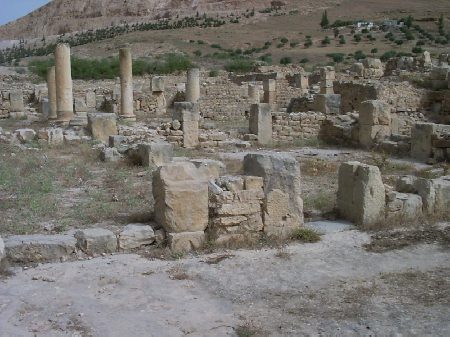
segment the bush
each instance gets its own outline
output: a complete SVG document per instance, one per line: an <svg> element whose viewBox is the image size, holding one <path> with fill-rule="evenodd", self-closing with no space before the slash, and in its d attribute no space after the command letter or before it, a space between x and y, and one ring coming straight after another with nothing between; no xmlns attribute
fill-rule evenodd
<svg viewBox="0 0 450 337"><path fill-rule="evenodd" d="M299 42L297 41L294 41L290 42L290 47L293 48L297 47L299 44Z"/></svg>
<svg viewBox="0 0 450 337"><path fill-rule="evenodd" d="M347 43L346 42L344 35L340 35L339 40L339 44L343 45Z"/></svg>
<svg viewBox="0 0 450 337"><path fill-rule="evenodd" d="M371 54L377 54L378 53L378 49L377 48L373 48L371 51Z"/></svg>
<svg viewBox="0 0 450 337"><path fill-rule="evenodd" d="M417 46L412 49L412 53L418 54L423 53L423 49L420 47Z"/></svg>
<svg viewBox="0 0 450 337"><path fill-rule="evenodd" d="M314 243L320 241L321 238L319 233L311 229L305 228L297 228L292 232L291 237L293 240L300 241L306 243Z"/></svg>
<svg viewBox="0 0 450 337"><path fill-rule="evenodd" d="M285 37L284 37L280 39L281 43L286 44L288 41L289 40Z"/></svg>
<svg viewBox="0 0 450 337"><path fill-rule="evenodd" d="M217 77L219 74L218 70L211 70L209 73L209 77Z"/></svg>
<svg viewBox="0 0 450 337"><path fill-rule="evenodd" d="M308 58L304 58L300 60L301 65L302 64L305 64L309 62L309 59Z"/></svg>
<svg viewBox="0 0 450 337"><path fill-rule="evenodd" d="M331 43L331 41L329 37L327 36L321 41L322 45L327 45Z"/></svg>
<svg viewBox="0 0 450 337"><path fill-rule="evenodd" d="M72 58L71 64L72 76L73 79L81 79L85 80L94 79L113 79L119 76L119 71L120 67L118 58L94 59L84 59ZM140 76L147 74L169 74L180 71L185 71L192 67L192 63L190 59L183 54L167 54L162 59L152 61L145 59L133 60L133 75ZM30 63L29 67L32 72L43 78L46 77L48 67L54 64L54 60L49 60L45 61L34 61Z"/></svg>
<svg viewBox="0 0 450 337"><path fill-rule="evenodd" d="M392 50L387 52L386 52L382 55L380 59L384 62L386 62L388 60L397 56L397 52Z"/></svg>
<svg viewBox="0 0 450 337"><path fill-rule="evenodd" d="M354 36L354 40L355 42L359 42L363 39L362 38L360 34L355 34Z"/></svg>
<svg viewBox="0 0 450 337"><path fill-rule="evenodd" d="M198 50L196 50L196 52L195 50L193 54L198 57L200 57L202 55L202 51Z"/></svg>
<svg viewBox="0 0 450 337"><path fill-rule="evenodd" d="M231 61L225 65L225 69L230 72L243 73L252 71L254 68L254 64L251 60L242 58L238 59L235 59Z"/></svg>
<svg viewBox="0 0 450 337"><path fill-rule="evenodd" d="M284 57L280 59L280 64L284 65L291 64L292 62L292 58L290 57Z"/></svg>
<svg viewBox="0 0 450 337"><path fill-rule="evenodd" d="M399 39L394 42L398 45L401 45L405 42L403 40Z"/></svg>
<svg viewBox="0 0 450 337"><path fill-rule="evenodd" d="M363 52L359 50L360 51L356 51L354 55L354 59L357 60L365 59L367 57Z"/></svg>
<svg viewBox="0 0 450 337"><path fill-rule="evenodd" d="M330 53L326 56L332 58L333 62L338 63L344 62L345 54L341 53Z"/></svg>
<svg viewBox="0 0 450 337"><path fill-rule="evenodd" d="M312 40L311 39L307 39L304 44L305 47L308 48L312 46L313 44Z"/></svg>
<svg viewBox="0 0 450 337"><path fill-rule="evenodd" d="M219 44L211 44L211 48L220 49L222 49L222 46Z"/></svg>

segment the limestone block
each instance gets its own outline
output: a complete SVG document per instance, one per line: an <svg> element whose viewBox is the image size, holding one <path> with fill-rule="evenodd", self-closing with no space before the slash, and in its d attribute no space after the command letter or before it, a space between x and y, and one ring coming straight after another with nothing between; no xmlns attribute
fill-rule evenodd
<svg viewBox="0 0 450 337"><path fill-rule="evenodd" d="M336 73L334 67L328 66L326 67L322 67L320 70L320 74L321 80L329 80L334 81L336 77Z"/></svg>
<svg viewBox="0 0 450 337"><path fill-rule="evenodd" d="M263 88L264 92L275 92L277 87L277 84L276 80L273 79L263 80Z"/></svg>
<svg viewBox="0 0 450 337"><path fill-rule="evenodd" d="M58 262L68 260L76 254L76 239L69 235L22 235L18 236L11 236L5 239L5 249L8 260L13 263L37 263Z"/></svg>
<svg viewBox="0 0 450 337"><path fill-rule="evenodd" d="M370 126L364 125L359 126L359 141L361 145L366 148L369 148L373 146L378 143L380 143L391 135L391 130L389 126L383 125L374 125Z"/></svg>
<svg viewBox="0 0 450 337"><path fill-rule="evenodd" d="M109 147L115 147L117 148L127 143L127 137L122 135L111 135L109 138Z"/></svg>
<svg viewBox="0 0 450 337"><path fill-rule="evenodd" d="M138 150L141 160L143 167L157 166L161 166L165 164L170 163L173 159L173 144L166 142L160 142L146 143L142 143L138 145Z"/></svg>
<svg viewBox="0 0 450 337"><path fill-rule="evenodd" d="M151 88L152 92L164 92L165 88L165 77L159 76L153 76L151 80Z"/></svg>
<svg viewBox="0 0 450 337"><path fill-rule="evenodd" d="M249 122L249 129L250 133L257 135L259 144L265 144L269 144L272 140L272 122L271 105L263 103L261 104L254 104L251 106Z"/></svg>
<svg viewBox="0 0 450 337"><path fill-rule="evenodd" d="M63 131L65 131L61 128L49 128L51 129L47 129L48 140L48 144L51 145L60 145L64 143L64 136Z"/></svg>
<svg viewBox="0 0 450 337"><path fill-rule="evenodd" d="M50 114L50 104L48 99L47 98L43 98L40 103L40 105L39 110L42 115L42 116L45 120L49 118Z"/></svg>
<svg viewBox="0 0 450 337"><path fill-rule="evenodd" d="M436 198L434 212L440 214L449 214L450 206L450 176L444 176L433 180L433 184L435 188Z"/></svg>
<svg viewBox="0 0 450 337"><path fill-rule="evenodd" d="M5 245L3 240L0 236L0 271L1 271L3 264L3 262L6 256L5 247Z"/></svg>
<svg viewBox="0 0 450 337"><path fill-rule="evenodd" d="M174 104L174 108L172 118L174 121L176 120L181 122L182 120L183 112L186 111L192 112L198 114L199 117L199 105L195 103L189 102L175 102Z"/></svg>
<svg viewBox="0 0 450 337"><path fill-rule="evenodd" d="M436 124L430 123L415 123L411 131L411 157L415 159L420 161L425 162L432 156L432 140L433 136L436 132Z"/></svg>
<svg viewBox="0 0 450 337"><path fill-rule="evenodd" d="M209 159L191 159L190 162L192 162L199 170L200 174L201 174L205 175L208 179L217 178L220 176L225 174L226 169L226 165L222 162L217 160Z"/></svg>
<svg viewBox="0 0 450 337"><path fill-rule="evenodd" d="M103 148L100 154L100 159L105 162L115 162L121 159L122 156L121 155L117 149L113 147L106 147L104 148Z"/></svg>
<svg viewBox="0 0 450 337"><path fill-rule="evenodd" d="M32 129L16 129L14 133L16 134L17 138L21 143L25 143L33 141L36 137L36 132Z"/></svg>
<svg viewBox="0 0 450 337"><path fill-rule="evenodd" d="M368 226L384 220L385 208L385 188L378 167L359 163L360 162L348 162L341 165L339 171L337 201L337 205L340 215L344 218L353 222L361 226Z"/></svg>
<svg viewBox="0 0 450 337"><path fill-rule="evenodd" d="M152 227L148 225L138 224L129 224L121 231L118 237L119 248L123 250L128 250L142 247L143 246L152 244L156 241L156 237Z"/></svg>
<svg viewBox="0 0 450 337"><path fill-rule="evenodd" d="M115 114L107 113L89 113L88 116L88 128L92 135L93 139L101 141L108 144L110 135L118 135L117 123Z"/></svg>
<svg viewBox="0 0 450 337"><path fill-rule="evenodd" d="M100 228L91 228L77 231L74 236L77 240L77 247L88 255L107 253L112 253L117 251L117 240L116 236L112 231Z"/></svg>
<svg viewBox="0 0 450 337"><path fill-rule="evenodd" d="M262 177L264 181L264 192L266 196L272 191L277 189L289 195L289 215L299 224L303 224L303 201L301 198L301 182L300 167L295 158L290 155L277 153L252 153L246 155L244 159L244 171L246 175Z"/></svg>
<svg viewBox="0 0 450 337"><path fill-rule="evenodd" d="M170 248L173 252L180 253L184 253L199 249L204 245L205 241L205 233L202 231L198 231L196 232L170 233L167 234L168 243Z"/></svg>
<svg viewBox="0 0 450 337"><path fill-rule="evenodd" d="M391 122L391 114L389 105L382 101L378 100L368 100L370 101L365 101L361 103L359 114L359 121L360 125L383 125L390 126Z"/></svg>
<svg viewBox="0 0 450 337"><path fill-rule="evenodd" d="M423 206L422 199L419 195L413 194L401 193L394 191L388 193L387 197L386 210L386 219L393 221L398 221L402 224L414 224L422 219L422 210Z"/></svg>
<svg viewBox="0 0 450 337"><path fill-rule="evenodd" d="M25 108L24 106L23 93L20 89L15 91L11 91L9 95L10 103L10 112L23 112Z"/></svg>
<svg viewBox="0 0 450 337"><path fill-rule="evenodd" d="M262 177L250 176L244 176L244 188L247 190L259 190L263 189L264 182Z"/></svg>
<svg viewBox="0 0 450 337"><path fill-rule="evenodd" d="M364 76L364 67L363 63L362 63L356 62L358 63L354 63L351 68L350 71L356 75L362 77Z"/></svg>
<svg viewBox="0 0 450 337"><path fill-rule="evenodd" d="M194 164L186 162L176 162L161 167L153 174L153 193L155 201L155 218L158 224L162 226L166 231L172 233L204 231L208 224L208 185L207 178L196 168Z"/></svg>
<svg viewBox="0 0 450 337"><path fill-rule="evenodd" d="M88 91L86 94L85 100L88 110L91 110L96 108L97 102L96 95L94 91Z"/></svg>
<svg viewBox="0 0 450 337"><path fill-rule="evenodd" d="M328 115L333 114L339 114L341 109L341 95L339 94L317 94L319 95L315 95L314 102L315 110L323 113Z"/></svg>
<svg viewBox="0 0 450 337"><path fill-rule="evenodd" d="M294 229L300 227L297 217L291 217L289 209L289 195L280 190L276 189L267 194L264 204L263 220L264 224L264 233L269 236L284 238L288 238Z"/></svg>
<svg viewBox="0 0 450 337"><path fill-rule="evenodd" d="M382 61L380 59L376 58L366 58L363 60L363 64L365 68L378 69L382 69L383 67Z"/></svg>
<svg viewBox="0 0 450 337"><path fill-rule="evenodd" d="M76 113L83 112L87 112L88 110L86 103L85 98L77 97L74 100L74 110Z"/></svg>

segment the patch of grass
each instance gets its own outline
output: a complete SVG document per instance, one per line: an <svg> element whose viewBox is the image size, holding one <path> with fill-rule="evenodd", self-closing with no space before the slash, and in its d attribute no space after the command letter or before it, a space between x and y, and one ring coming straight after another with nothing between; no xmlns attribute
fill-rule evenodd
<svg viewBox="0 0 450 337"><path fill-rule="evenodd" d="M334 209L335 203L335 195L334 191L326 190L321 190L316 193L307 195L304 196L304 206L305 210L315 210L323 212L323 213L330 212Z"/></svg>
<svg viewBox="0 0 450 337"><path fill-rule="evenodd" d="M239 326L235 328L234 329L237 337L249 337L258 336L259 331L248 325L243 325L245 326Z"/></svg>
<svg viewBox="0 0 450 337"><path fill-rule="evenodd" d="M299 241L305 243L313 243L317 242L321 240L321 237L319 233L311 229L305 228L297 228L292 232L291 236L292 240Z"/></svg>

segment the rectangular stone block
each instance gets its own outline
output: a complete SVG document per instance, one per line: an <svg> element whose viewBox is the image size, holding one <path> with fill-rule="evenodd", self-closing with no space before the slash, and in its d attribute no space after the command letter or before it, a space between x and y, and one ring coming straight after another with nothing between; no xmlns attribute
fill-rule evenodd
<svg viewBox="0 0 450 337"><path fill-rule="evenodd" d="M20 89L15 91L11 91L9 95L10 103L10 112L22 112L25 110L23 97L23 93Z"/></svg>
<svg viewBox="0 0 450 337"><path fill-rule="evenodd" d="M155 142L153 143L143 143L138 145L138 150L141 161L144 167L157 166L157 167L169 163L173 160L173 145L169 143L165 142Z"/></svg>
<svg viewBox="0 0 450 337"><path fill-rule="evenodd" d="M93 139L101 141L108 144L110 135L118 135L117 123L116 119L117 119L115 114L107 113L89 113L88 116L88 128L92 135Z"/></svg>
<svg viewBox="0 0 450 337"><path fill-rule="evenodd" d="M250 133L257 135L259 144L267 144L271 143L272 139L272 121L271 108L269 104L253 104L250 111L249 128Z"/></svg>

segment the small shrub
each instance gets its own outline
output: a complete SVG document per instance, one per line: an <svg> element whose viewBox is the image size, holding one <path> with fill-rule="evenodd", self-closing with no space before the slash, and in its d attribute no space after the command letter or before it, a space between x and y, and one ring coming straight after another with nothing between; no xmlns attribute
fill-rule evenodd
<svg viewBox="0 0 450 337"><path fill-rule="evenodd" d="M211 70L209 73L209 77L217 77L219 74L218 70Z"/></svg>
<svg viewBox="0 0 450 337"><path fill-rule="evenodd" d="M284 65L291 64L292 62L292 58L290 57L282 57L280 60L280 64Z"/></svg>
<svg viewBox="0 0 450 337"><path fill-rule="evenodd" d="M327 36L321 41L322 45L329 45L331 42L330 38Z"/></svg>
<svg viewBox="0 0 450 337"><path fill-rule="evenodd" d="M320 234L315 231L311 229L305 228L296 228L291 234L291 236L292 240L299 241L305 243L315 243L321 240Z"/></svg>
<svg viewBox="0 0 450 337"><path fill-rule="evenodd" d="M280 39L280 42L284 44L286 44L289 40L286 38L284 37Z"/></svg>
<svg viewBox="0 0 450 337"><path fill-rule="evenodd" d="M302 64L305 64L309 62L309 59L308 58L304 58L300 60L301 65Z"/></svg>

